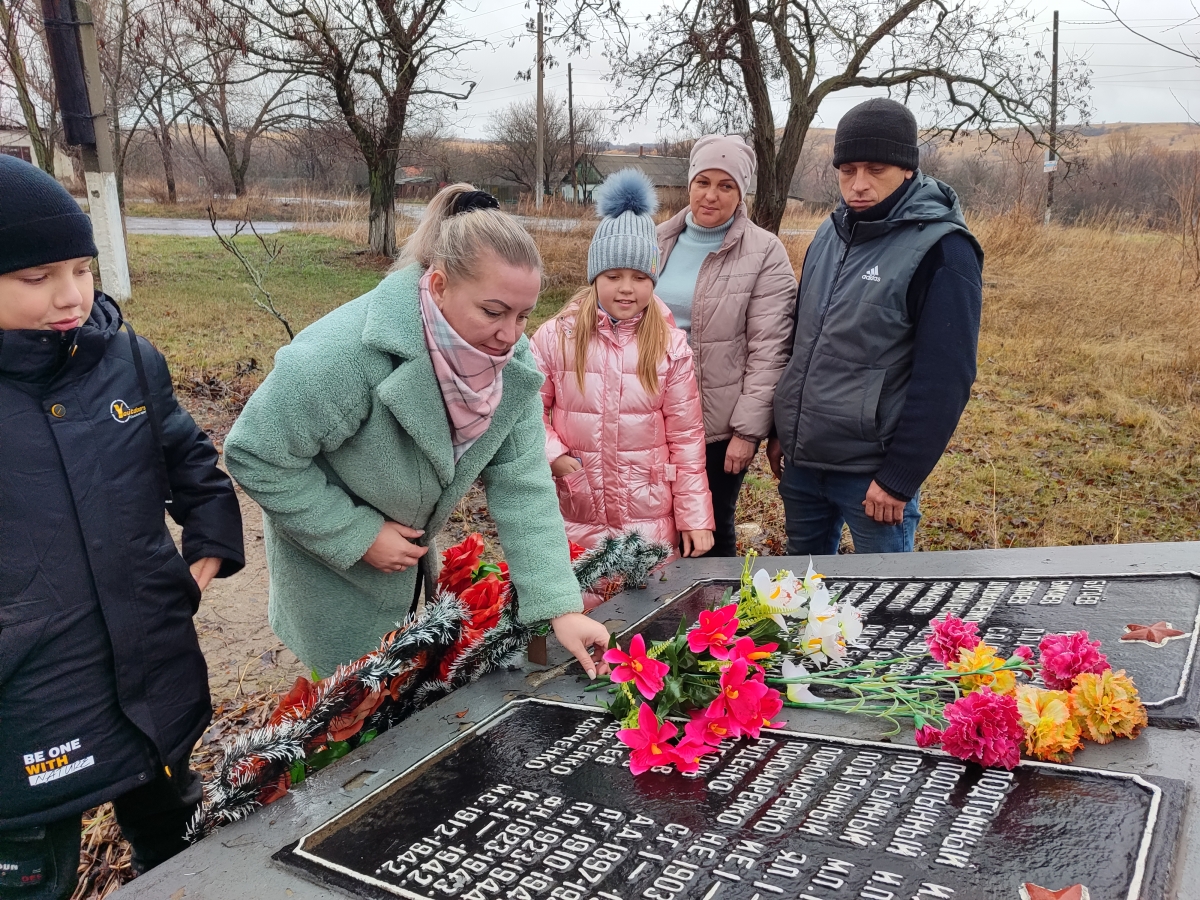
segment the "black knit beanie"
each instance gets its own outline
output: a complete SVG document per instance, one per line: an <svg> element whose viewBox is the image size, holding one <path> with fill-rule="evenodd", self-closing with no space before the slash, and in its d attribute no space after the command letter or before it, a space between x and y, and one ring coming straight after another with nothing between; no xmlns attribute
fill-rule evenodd
<svg viewBox="0 0 1200 900"><path fill-rule="evenodd" d="M94 257L97 253L90 220L65 188L51 176L35 166L11 155L0 154L0 275L24 269L77 258Z"/></svg>
<svg viewBox="0 0 1200 900"><path fill-rule="evenodd" d="M919 164L918 131L915 116L903 105L888 98L873 98L855 106L842 117L837 126L834 143L833 166L838 167L847 162L873 162L895 165L905 169L916 170Z"/></svg>

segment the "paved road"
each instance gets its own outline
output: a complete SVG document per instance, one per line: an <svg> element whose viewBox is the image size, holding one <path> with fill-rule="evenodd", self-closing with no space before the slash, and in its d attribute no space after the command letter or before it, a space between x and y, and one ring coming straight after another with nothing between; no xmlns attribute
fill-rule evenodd
<svg viewBox="0 0 1200 900"><path fill-rule="evenodd" d="M155 217L138 217L128 216L126 220L126 229L130 234L190 237L211 237L213 232L207 219L186 219ZM571 231L585 223L580 219L515 216L518 221L531 231L547 231L564 232ZM260 234L273 234L305 227L321 228L320 224L315 224L280 221L255 221L255 227ZM425 207L414 204L398 204L397 212L408 219L418 219ZM216 223L221 233L227 235L232 233L237 222L221 219Z"/></svg>
<svg viewBox="0 0 1200 900"><path fill-rule="evenodd" d="M209 237L213 235L208 220L149 217L126 217L127 232L131 234L191 237ZM568 218L543 218L518 215L514 217L530 231L569 232L586 224L588 220ZM306 227L309 223L263 221L254 224L260 234L271 234ZM397 211L407 218L418 219L424 207L416 204L398 204ZM217 225L222 234L231 235L237 223L233 220L218 220ZM785 236L813 234L813 230L799 229L782 229L780 235ZM313 228L321 228L320 224L312 224Z"/></svg>
<svg viewBox="0 0 1200 900"><path fill-rule="evenodd" d="M213 233L208 220L129 216L125 219L127 232L131 234L148 235L161 235L187 237L211 237ZM297 222L255 222L255 227L260 234L272 234L301 227ZM223 235L232 234L237 222L233 220L218 220L217 225Z"/></svg>

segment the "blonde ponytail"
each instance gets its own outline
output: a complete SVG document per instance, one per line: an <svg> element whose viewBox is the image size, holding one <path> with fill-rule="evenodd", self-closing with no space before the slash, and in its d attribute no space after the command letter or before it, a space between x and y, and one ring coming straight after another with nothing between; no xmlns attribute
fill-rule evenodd
<svg viewBox="0 0 1200 900"><path fill-rule="evenodd" d="M509 265L542 272L542 260L534 241L515 219L497 209L474 209L455 215L451 213L457 197L477 189L466 182L444 187L429 203L416 229L405 243L392 271L398 271L415 263L423 269L436 267L452 280L471 280L482 274L481 257L490 252Z"/></svg>

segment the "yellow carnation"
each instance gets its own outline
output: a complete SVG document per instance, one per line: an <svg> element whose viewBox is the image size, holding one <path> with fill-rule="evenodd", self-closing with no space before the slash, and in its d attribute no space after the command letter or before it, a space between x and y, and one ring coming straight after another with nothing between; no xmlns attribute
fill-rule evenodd
<svg viewBox="0 0 1200 900"><path fill-rule="evenodd" d="M959 661L948 663L948 670L960 673L973 672L981 674L965 675L958 680L965 694L987 686L996 694L1012 694L1016 686L1015 672L1008 670L998 671L1004 666L1005 660L997 657L995 648L981 642L973 650L959 649Z"/></svg>
<svg viewBox="0 0 1200 900"><path fill-rule="evenodd" d="M1074 751L1081 747L1079 726L1072 718L1070 706L1070 694L1064 691L1050 691L1027 685L1020 685L1016 687L1017 706L1025 731L1025 750L1029 755L1039 759L1060 762L1071 762Z"/></svg>
<svg viewBox="0 0 1200 900"><path fill-rule="evenodd" d="M1147 713L1138 696L1136 686L1123 670L1115 672L1110 670L1099 674L1086 673L1076 676L1071 695L1072 717L1084 735L1097 743L1106 744L1118 737L1134 738L1147 723Z"/></svg>

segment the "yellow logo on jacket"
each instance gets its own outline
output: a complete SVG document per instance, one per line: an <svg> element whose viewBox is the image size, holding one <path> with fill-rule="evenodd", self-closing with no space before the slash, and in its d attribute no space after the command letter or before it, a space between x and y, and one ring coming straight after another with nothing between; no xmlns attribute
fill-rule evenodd
<svg viewBox="0 0 1200 900"><path fill-rule="evenodd" d="M131 419L146 413L147 408L144 404L134 407L130 407L122 400L118 399L113 401L110 408L111 416L118 422L125 423Z"/></svg>

